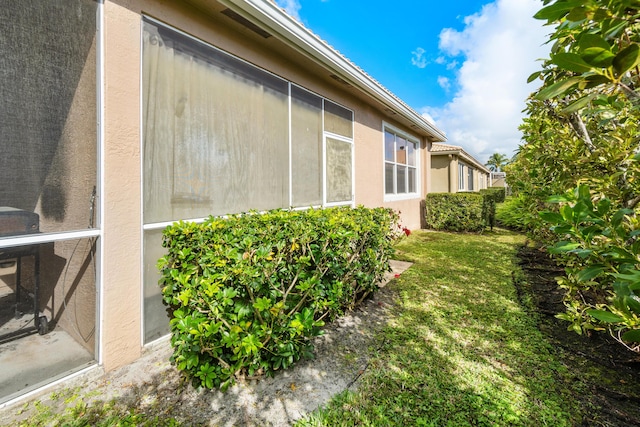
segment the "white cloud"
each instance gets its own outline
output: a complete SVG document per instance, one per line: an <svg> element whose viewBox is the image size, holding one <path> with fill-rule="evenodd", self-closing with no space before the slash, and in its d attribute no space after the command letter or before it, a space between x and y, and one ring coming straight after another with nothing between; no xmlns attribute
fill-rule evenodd
<svg viewBox="0 0 640 427"><path fill-rule="evenodd" d="M447 63L446 68L447 70L451 70L456 68L458 65L458 61L456 60L451 61L453 62Z"/></svg>
<svg viewBox="0 0 640 427"><path fill-rule="evenodd" d="M541 8L539 0L497 0L481 8L480 13L464 18L465 27L462 31L443 29L440 35L440 48L444 55L458 58L462 63L456 74L456 92L452 100L441 108L425 108L424 113L428 114L447 135L449 144L460 145L483 162L494 152L500 152L511 157L519 144L521 135L518 129L522 119L525 99L536 87L526 84L527 77L541 66L537 59L547 56L549 47L544 44L549 29L542 27L542 21L535 20L531 17ZM438 83L442 85L439 76Z"/></svg>
<svg viewBox="0 0 640 427"><path fill-rule="evenodd" d="M449 78L448 78L444 76L438 76L437 81L440 87L441 87L446 90L447 90L450 88L451 84Z"/></svg>
<svg viewBox="0 0 640 427"><path fill-rule="evenodd" d="M285 10L285 12L295 19L301 22L301 19L299 13L301 6L299 0L275 0L277 5Z"/></svg>
<svg viewBox="0 0 640 427"><path fill-rule="evenodd" d="M412 52L413 57L412 55L411 61L412 65L413 65L421 69L426 67L428 63L426 58L424 55L426 51L423 48L419 47L416 50Z"/></svg>

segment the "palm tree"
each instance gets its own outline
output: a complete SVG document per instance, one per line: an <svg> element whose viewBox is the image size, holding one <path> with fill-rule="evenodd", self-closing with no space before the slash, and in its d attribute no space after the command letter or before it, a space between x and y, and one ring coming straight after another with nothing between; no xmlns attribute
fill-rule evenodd
<svg viewBox="0 0 640 427"><path fill-rule="evenodd" d="M489 159L485 164L492 172L500 172L504 166L508 163L508 159L506 155L499 153L495 153L491 155Z"/></svg>

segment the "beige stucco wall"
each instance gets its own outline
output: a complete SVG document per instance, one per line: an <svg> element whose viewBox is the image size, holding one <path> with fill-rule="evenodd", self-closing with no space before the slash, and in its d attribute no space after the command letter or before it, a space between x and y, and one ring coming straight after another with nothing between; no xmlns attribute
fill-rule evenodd
<svg viewBox="0 0 640 427"><path fill-rule="evenodd" d="M355 111L355 203L371 207L386 206L401 211L403 225L415 229L421 226L421 197L415 199L384 203L383 141L382 128L385 121L413 135L409 130L387 118L377 109L359 100L350 92L355 89L333 84L298 65L290 57L269 53L253 35L246 36L228 28L221 17L213 19L190 6L177 1L125 0L106 0L104 6L104 201L103 279L102 318L102 361L107 371L133 361L141 355L142 348L141 327L141 256L142 252L141 191L140 54L141 14L146 14L197 37L349 108ZM427 178L430 159L426 139L422 136L420 153L421 183L421 195L425 194L430 184Z"/></svg>
<svg viewBox="0 0 640 427"><path fill-rule="evenodd" d="M132 10L116 2L106 1L104 5L104 110L103 171L104 175L103 226L104 234L102 264L103 279L102 288L102 361L107 371L135 360L141 353L141 225L140 118L140 11Z"/></svg>

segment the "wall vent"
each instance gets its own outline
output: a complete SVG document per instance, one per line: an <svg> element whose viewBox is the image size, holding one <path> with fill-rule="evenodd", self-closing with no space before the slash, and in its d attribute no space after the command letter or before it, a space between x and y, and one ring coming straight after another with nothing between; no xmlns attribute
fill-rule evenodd
<svg viewBox="0 0 640 427"><path fill-rule="evenodd" d="M222 11L221 13L252 31L258 34L264 38L268 38L272 35L258 26L231 9L227 8Z"/></svg>

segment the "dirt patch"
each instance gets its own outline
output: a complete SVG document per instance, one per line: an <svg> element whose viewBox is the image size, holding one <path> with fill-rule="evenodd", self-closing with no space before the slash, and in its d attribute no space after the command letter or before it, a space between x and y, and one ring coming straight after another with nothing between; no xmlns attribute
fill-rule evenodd
<svg viewBox="0 0 640 427"><path fill-rule="evenodd" d="M139 410L151 417L173 417L185 426L288 426L325 403L333 396L347 389L357 386L358 379L367 368L369 357L383 344L376 341L376 334L387 324L388 312L396 298L392 290L384 285L412 264L393 260L392 265L393 271L387 274L380 290L356 309L326 326L324 335L314 339L315 359L299 361L293 368L277 373L272 377L241 381L223 393L217 390L199 390L186 383L178 372L169 362L171 350L168 340L148 348L145 355L134 363L104 375L91 373L64 383L65 389L58 392L59 397L42 396L39 402L53 408L54 413L63 411L71 395L78 395L86 402L116 400L118 405ZM5 422L25 420L33 414L33 409L18 415L8 407L0 413Z"/></svg>
<svg viewBox="0 0 640 427"><path fill-rule="evenodd" d="M640 356L628 350L618 343L606 333L593 333L586 337L567 330L568 323L556 318L556 314L564 312L563 293L558 287L555 278L564 274L563 270L554 263L546 252L529 246L523 246L518 253L518 262L525 275L525 281L516 283L520 299L535 312L539 320L539 327L557 351L559 357L573 375L572 383L568 385L573 397L584 410L583 426L640 426L640 388L638 382L640 371Z"/></svg>

